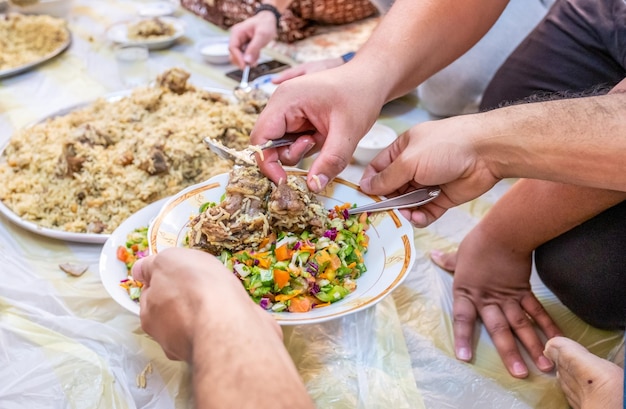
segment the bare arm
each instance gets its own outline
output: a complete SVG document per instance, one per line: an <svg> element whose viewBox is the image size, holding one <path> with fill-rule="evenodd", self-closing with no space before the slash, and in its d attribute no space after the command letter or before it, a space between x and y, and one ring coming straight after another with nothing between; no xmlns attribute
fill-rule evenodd
<svg viewBox="0 0 626 409"><path fill-rule="evenodd" d="M274 318L252 301L237 278L216 258L205 252L181 248L172 248L140 260L133 267L133 277L144 283L141 296L140 316L143 329L157 341L170 359L183 360L191 364L196 408L256 408L260 406L271 406L277 408L313 408L313 404L282 341L282 333Z"/></svg>
<svg viewBox="0 0 626 409"><path fill-rule="evenodd" d="M289 80L278 88L259 117L251 135L251 142L261 144L290 132L311 131L316 142L315 151L321 151L309 170L308 186L315 192L321 189L347 166L358 142L376 120L384 103L407 92L471 48L489 29L497 19L507 4L507 0L494 0L487 2L480 0L459 1L455 0L397 0L370 38L351 61L339 67ZM286 177L281 164L294 165L311 146L303 143L276 152L271 150L259 164L263 173L276 182Z"/></svg>
<svg viewBox="0 0 626 409"><path fill-rule="evenodd" d="M403 95L460 56L482 38L496 21L508 3L502 0L492 1L470 0L466 1L434 0L417 1L411 0L397 0L370 38L347 66L358 73L356 79L366 72L373 73L363 80L367 85L378 84L382 93L385 97L385 102Z"/></svg>
<svg viewBox="0 0 626 409"><path fill-rule="evenodd" d="M443 214L447 209L477 197L488 190L500 179L510 177L524 177L610 190L626 191L626 155L626 123L623 119L626 93L617 93L609 95L512 106L484 113L451 118L417 125L408 131L368 166L361 181L361 189L370 194L388 194L411 185L442 185L444 195L408 215L416 225L427 225Z"/></svg>
<svg viewBox="0 0 626 409"><path fill-rule="evenodd" d="M489 132L479 136L475 143L478 153L491 163L492 172L502 178L520 176L602 188L626 191L626 173L622 171L626 165L626 139L624 135L624 107L626 103L626 93L611 95L524 105L504 112L496 121L487 120L493 125ZM494 111L495 116L500 116Z"/></svg>

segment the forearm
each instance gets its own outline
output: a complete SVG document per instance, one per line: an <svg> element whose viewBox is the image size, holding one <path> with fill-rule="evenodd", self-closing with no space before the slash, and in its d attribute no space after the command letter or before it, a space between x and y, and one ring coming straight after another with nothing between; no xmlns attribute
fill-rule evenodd
<svg viewBox="0 0 626 409"><path fill-rule="evenodd" d="M609 208L626 199L626 193L622 192L589 188L531 179L522 179L515 184L492 208L481 220L477 227L486 236L492 238L509 251L516 254L527 254L542 244L560 235Z"/></svg>
<svg viewBox="0 0 626 409"><path fill-rule="evenodd" d="M457 1L453 0L397 0L369 39L359 51L354 59L355 64L348 64L368 86L377 86L386 101L401 96L453 61L474 45L489 29L495 22L509 1L495 0L487 2L480 0Z"/></svg>
<svg viewBox="0 0 626 409"><path fill-rule="evenodd" d="M199 317L205 317L207 323L199 328L194 339L193 360L192 366L195 402L197 408L255 408L261 406L270 406L274 408L313 408L312 402L289 355L276 331L264 320L260 320L257 313L268 314L263 310L256 311L241 307L236 300L225 300L228 304L207 306L206 313L198 311ZM251 303L251 308L259 308Z"/></svg>
<svg viewBox="0 0 626 409"><path fill-rule="evenodd" d="M469 118L465 128L471 133L472 143L478 154L485 161L491 172L499 178L520 177L547 180L590 187L626 191L626 127L624 119L624 107L626 103L626 94L619 93L611 95L517 105L488 112Z"/></svg>

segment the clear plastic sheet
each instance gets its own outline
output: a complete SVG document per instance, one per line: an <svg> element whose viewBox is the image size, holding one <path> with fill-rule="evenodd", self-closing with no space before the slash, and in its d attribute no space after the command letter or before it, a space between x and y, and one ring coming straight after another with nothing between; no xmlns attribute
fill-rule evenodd
<svg viewBox="0 0 626 409"><path fill-rule="evenodd" d="M141 330L138 317L126 311L108 296L99 278L98 263L101 246L64 243L27 232L0 215L0 409L57 409L192 408L191 383L188 365L167 359L158 345ZM526 381L509 377L484 329L477 336L476 362L468 364L457 361L452 353L451 308L451 276L432 264L427 256L430 249L453 249L509 185L505 183L480 199L451 211L429 228L415 231L417 262L404 284L375 307L328 323L284 328L285 344L318 408L529 408L564 409L568 407L552 374L540 374L535 370ZM0 144L4 144L15 130L58 110L119 89L111 52L103 34L111 23L132 17L143 1L98 2L75 0L69 23L73 33L72 47L60 58L33 71L2 81L0 88ZM187 40L172 49L151 55L150 65L155 73L172 66L186 66L197 85L232 87L222 70L204 63L187 41L221 34L196 17L180 15L187 23ZM535 280L537 293L564 331L602 357L610 356L622 340L622 334L596 330L579 321ZM385 105L380 120L400 132L429 116L417 108L414 94ZM57 266L67 262L90 265L88 271L80 277L70 277ZM362 169L350 167L344 177L357 182ZM139 385L137 377L145 372L145 389Z"/></svg>

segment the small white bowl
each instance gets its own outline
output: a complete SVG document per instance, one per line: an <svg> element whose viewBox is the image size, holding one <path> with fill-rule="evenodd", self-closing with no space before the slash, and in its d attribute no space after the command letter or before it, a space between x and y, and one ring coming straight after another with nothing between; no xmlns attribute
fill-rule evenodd
<svg viewBox="0 0 626 409"><path fill-rule="evenodd" d="M368 133L361 139L356 148L353 157L358 164L365 165L369 164L379 153L395 141L397 137L397 133L390 127L377 122L372 127Z"/></svg>
<svg viewBox="0 0 626 409"><path fill-rule="evenodd" d="M205 61L212 64L226 64L230 62L230 54L228 48L228 41L213 41L211 42L207 42L201 45L199 51Z"/></svg>

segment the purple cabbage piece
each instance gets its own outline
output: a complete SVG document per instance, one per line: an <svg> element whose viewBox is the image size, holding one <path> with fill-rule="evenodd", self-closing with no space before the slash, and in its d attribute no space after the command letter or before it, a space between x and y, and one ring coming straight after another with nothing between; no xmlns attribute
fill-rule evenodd
<svg viewBox="0 0 626 409"><path fill-rule="evenodd" d="M271 308L272 304L269 298L264 297L259 301L259 305L264 309L267 310Z"/></svg>
<svg viewBox="0 0 626 409"><path fill-rule="evenodd" d="M319 266L315 262L311 261L309 261L306 266L306 268L305 270L313 276L315 277L317 274L319 270Z"/></svg>
<svg viewBox="0 0 626 409"><path fill-rule="evenodd" d="M138 251L137 250L136 255L138 259L143 258L149 255L149 250L147 249L145 250Z"/></svg>
<svg viewBox="0 0 626 409"><path fill-rule="evenodd" d="M296 251L298 251L302 246L302 244L299 240L298 243L297 241L293 247L293 250Z"/></svg>
<svg viewBox="0 0 626 409"><path fill-rule="evenodd" d="M311 295L315 295L320 292L320 288L318 284L316 282L312 282L309 287L309 292Z"/></svg>
<svg viewBox="0 0 626 409"><path fill-rule="evenodd" d="M342 213L344 220L348 220L350 216L348 211L347 209L343 209Z"/></svg>
<svg viewBox="0 0 626 409"><path fill-rule="evenodd" d="M329 238L329 239L334 241L336 239L337 235L337 229L333 227L333 228L330 229L325 231L323 235L325 237Z"/></svg>

